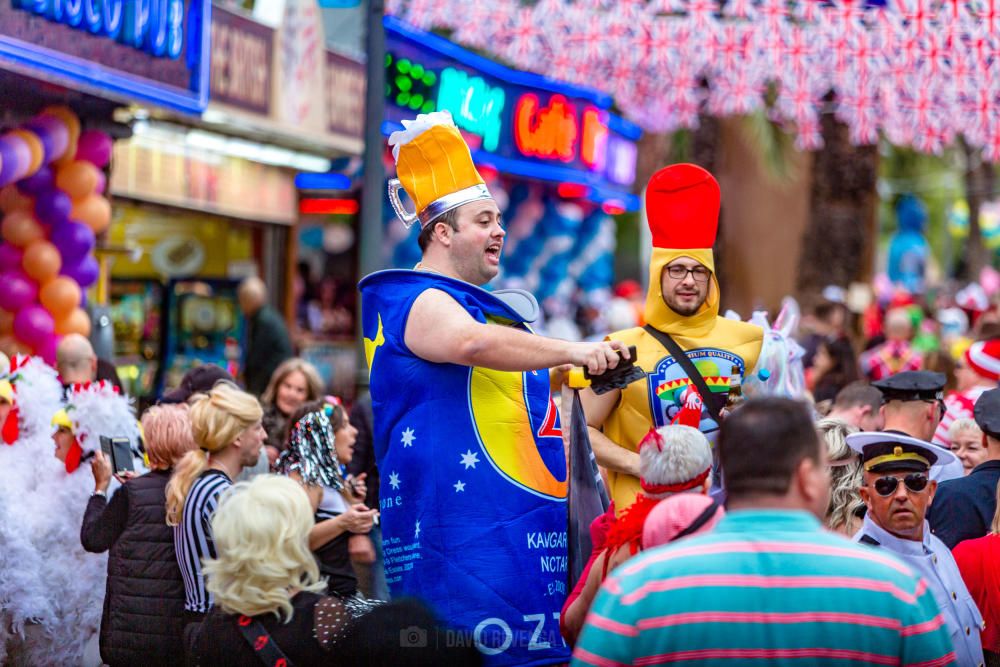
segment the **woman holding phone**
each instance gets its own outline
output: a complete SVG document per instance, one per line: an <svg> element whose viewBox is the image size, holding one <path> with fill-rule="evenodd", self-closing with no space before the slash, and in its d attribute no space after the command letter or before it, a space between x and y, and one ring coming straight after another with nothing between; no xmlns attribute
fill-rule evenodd
<svg viewBox="0 0 1000 667"><path fill-rule="evenodd" d="M103 661L109 665L164 665L181 664L184 658L181 633L184 625L185 589L175 554L172 528L166 524L165 490L175 464L188 452L197 448L192 436L187 404L151 406L143 415L141 420L151 472L137 477L132 472L121 475L125 482L108 501L106 495L113 476L111 460L103 451L97 451L91 463L96 488L87 505L80 536L84 549L96 553L109 551L107 584L100 630L100 650Z"/></svg>

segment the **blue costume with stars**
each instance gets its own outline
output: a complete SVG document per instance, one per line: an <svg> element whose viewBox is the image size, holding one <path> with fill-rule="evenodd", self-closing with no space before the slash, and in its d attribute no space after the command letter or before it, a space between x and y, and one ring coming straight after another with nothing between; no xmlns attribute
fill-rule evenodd
<svg viewBox="0 0 1000 667"><path fill-rule="evenodd" d="M420 271L392 270L375 273L360 281L364 338L370 372L375 454L382 479L380 505L387 580L393 597L415 596L429 603L446 624L461 631L464 641L475 642L489 665L542 665L569 661L569 650L559 635L558 620L567 589L567 475L560 423L545 370L517 373L426 361L410 351L403 340L407 318L415 299L426 289L439 289L454 298L475 320L525 329L538 311L534 298L522 292L489 292L462 281Z"/></svg>

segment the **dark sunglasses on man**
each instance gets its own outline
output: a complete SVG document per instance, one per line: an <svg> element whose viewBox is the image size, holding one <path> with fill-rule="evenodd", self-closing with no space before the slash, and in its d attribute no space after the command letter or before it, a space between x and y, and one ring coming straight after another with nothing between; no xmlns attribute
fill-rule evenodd
<svg viewBox="0 0 1000 667"><path fill-rule="evenodd" d="M907 490L914 493L920 493L926 489L929 481L928 475L921 473L910 473L901 479L895 476L886 476L876 479L873 484L875 490L881 497L888 497L894 494L898 488L898 484L902 481Z"/></svg>

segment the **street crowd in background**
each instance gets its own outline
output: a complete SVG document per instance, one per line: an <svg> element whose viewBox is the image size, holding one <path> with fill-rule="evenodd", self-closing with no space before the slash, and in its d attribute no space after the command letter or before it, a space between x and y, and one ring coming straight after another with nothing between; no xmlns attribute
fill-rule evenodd
<svg viewBox="0 0 1000 667"><path fill-rule="evenodd" d="M390 138L404 188L418 209L403 222L421 224L422 261L414 270L377 272L360 283L365 351L371 373L371 394L351 405L327 393L315 368L295 356L283 321L269 306L264 282L248 278L238 293L248 325L245 377L234 378L219 366L199 366L140 416L82 335L62 339L54 369L36 356L0 362L0 662L13 665L574 664L603 666L626 664L1000 664L1000 513L1000 304L983 284L920 294L877 283L861 306L833 287L801 322L724 317L712 250L718 225L719 185L707 170L672 164L653 175L645 197L653 245L647 294L626 284L618 295L634 318L602 341L568 342L531 333L538 306L527 292L481 290L496 274L505 233L500 214L448 114L428 114ZM589 440L600 475L566 467L583 440ZM586 369L578 396L560 388L570 366ZM590 515L581 514L579 499L597 501Z"/></svg>

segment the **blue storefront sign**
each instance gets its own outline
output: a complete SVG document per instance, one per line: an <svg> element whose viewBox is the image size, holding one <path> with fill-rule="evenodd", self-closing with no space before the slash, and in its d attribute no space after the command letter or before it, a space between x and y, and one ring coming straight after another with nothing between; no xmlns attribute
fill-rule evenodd
<svg viewBox="0 0 1000 667"><path fill-rule="evenodd" d="M384 20L386 31L386 91L385 134L401 128L400 121L422 113L447 109L470 144L475 162L508 174L558 183L576 190L579 196L625 210L636 210L640 200L629 192L635 178L636 143L642 132L637 126L611 113L612 97L594 90L558 82L542 76L510 69L470 52L449 41L388 16Z"/></svg>
<svg viewBox="0 0 1000 667"><path fill-rule="evenodd" d="M208 103L209 87L211 0L0 0L0 68L5 63L13 69L116 98L140 101L187 113L200 114Z"/></svg>

